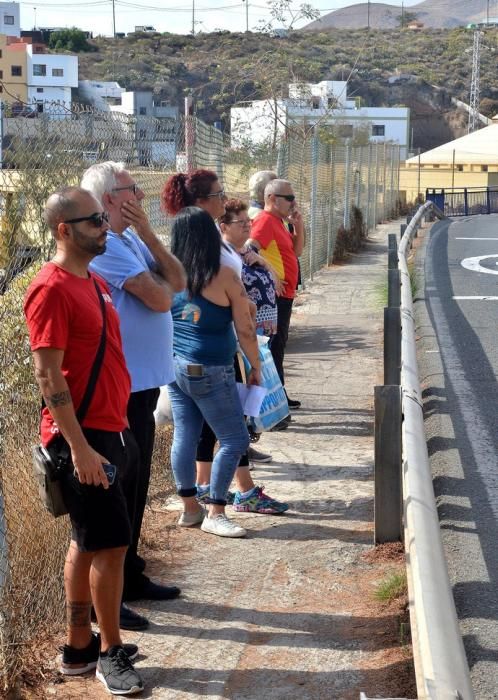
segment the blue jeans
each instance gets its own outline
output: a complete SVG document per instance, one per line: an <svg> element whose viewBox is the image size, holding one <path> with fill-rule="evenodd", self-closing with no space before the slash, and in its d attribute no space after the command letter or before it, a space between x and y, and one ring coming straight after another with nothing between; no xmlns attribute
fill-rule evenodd
<svg viewBox="0 0 498 700"><path fill-rule="evenodd" d="M176 381L168 386L174 424L174 434L171 455L172 468L178 494L183 497L196 496L196 451L204 420L209 424L218 439L219 449L213 460L210 484L210 501L215 504L226 505L227 492L240 458L249 446L249 437L236 387L234 366L203 366L202 376L192 376L187 373L187 367L191 362L175 356L175 371Z"/></svg>

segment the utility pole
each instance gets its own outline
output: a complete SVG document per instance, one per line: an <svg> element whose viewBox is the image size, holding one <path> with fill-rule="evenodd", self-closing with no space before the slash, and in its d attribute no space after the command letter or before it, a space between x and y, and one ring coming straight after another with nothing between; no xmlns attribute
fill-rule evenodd
<svg viewBox="0 0 498 700"><path fill-rule="evenodd" d="M245 3L246 19L246 33L249 32L249 0L243 0L241 1Z"/></svg>
<svg viewBox="0 0 498 700"><path fill-rule="evenodd" d="M486 24L489 25L489 8L490 0L487 0L487 9L486 20Z"/></svg>
<svg viewBox="0 0 498 700"><path fill-rule="evenodd" d="M480 63L481 41L481 31L474 31L474 38L472 64L472 78L470 94L468 133L475 131L477 127L480 101Z"/></svg>
<svg viewBox="0 0 498 700"><path fill-rule="evenodd" d="M192 35L195 35L195 0L192 0L192 29L191 31Z"/></svg>
<svg viewBox="0 0 498 700"><path fill-rule="evenodd" d="M369 31L370 27L370 0L367 0L367 28Z"/></svg>
<svg viewBox="0 0 498 700"><path fill-rule="evenodd" d="M115 0L112 0L112 9L113 29L113 34L114 40L116 37L116 32L115 13Z"/></svg>
<svg viewBox="0 0 498 700"><path fill-rule="evenodd" d="M404 28L404 3L402 0L401 7L401 28Z"/></svg>

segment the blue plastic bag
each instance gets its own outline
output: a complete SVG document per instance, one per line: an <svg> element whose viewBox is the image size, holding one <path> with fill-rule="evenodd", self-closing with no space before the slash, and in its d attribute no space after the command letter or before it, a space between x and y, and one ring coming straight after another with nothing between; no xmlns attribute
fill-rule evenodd
<svg viewBox="0 0 498 700"><path fill-rule="evenodd" d="M258 335L259 351L259 356L261 363L261 386L267 389L267 394L262 403L260 413L258 417L248 417L247 422L248 426L253 432L257 433L268 431L289 415L289 409L285 392L282 385L272 357L271 352L268 346L268 339ZM244 355L244 362L247 373L250 371L250 364Z"/></svg>

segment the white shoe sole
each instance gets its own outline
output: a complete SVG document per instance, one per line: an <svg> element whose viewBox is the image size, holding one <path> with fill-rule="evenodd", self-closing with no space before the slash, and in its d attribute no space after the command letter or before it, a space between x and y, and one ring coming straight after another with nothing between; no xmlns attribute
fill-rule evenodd
<svg viewBox="0 0 498 700"><path fill-rule="evenodd" d="M234 538L239 538L247 536L247 531L243 528L239 526L235 529L226 530L225 533L215 528L211 529L208 523L210 519L206 517L203 522L201 526L201 530L207 533L216 535L221 537Z"/></svg>
<svg viewBox="0 0 498 700"><path fill-rule="evenodd" d="M192 527L202 523L205 517L205 513L202 509L198 514L194 514L190 515L191 514L182 513L177 523L179 527ZM192 520L189 519L192 518Z"/></svg>
<svg viewBox="0 0 498 700"><path fill-rule="evenodd" d="M100 680L109 692L114 695L129 695L138 693L143 691L144 687L143 684L139 686L140 685L133 686L127 690L114 689L109 687L103 674L97 668L96 673L96 678Z"/></svg>

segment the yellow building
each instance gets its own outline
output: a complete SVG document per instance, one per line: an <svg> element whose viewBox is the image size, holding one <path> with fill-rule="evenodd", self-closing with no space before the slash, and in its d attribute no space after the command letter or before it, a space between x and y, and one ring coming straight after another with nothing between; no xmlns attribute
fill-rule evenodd
<svg viewBox="0 0 498 700"><path fill-rule="evenodd" d="M16 37L11 37L0 34L0 97L4 102L9 103L18 101L23 102L27 102L28 95L27 76L27 61L26 44Z"/></svg>
<svg viewBox="0 0 498 700"><path fill-rule="evenodd" d="M415 202L420 192L424 199L427 188L498 187L498 114L488 126L465 136L409 159L401 165L399 187L401 198L408 202Z"/></svg>

